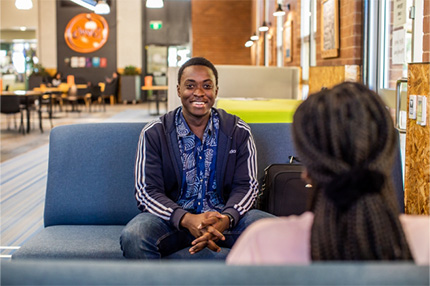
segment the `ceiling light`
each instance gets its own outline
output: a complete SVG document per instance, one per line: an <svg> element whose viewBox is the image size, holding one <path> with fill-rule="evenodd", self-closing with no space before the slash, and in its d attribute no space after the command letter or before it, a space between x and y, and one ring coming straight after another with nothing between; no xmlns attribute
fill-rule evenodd
<svg viewBox="0 0 430 286"><path fill-rule="evenodd" d="M269 26L267 25L265 21L264 20L262 26L259 27L259 31L262 32L267 32L269 30Z"/></svg>
<svg viewBox="0 0 430 286"><path fill-rule="evenodd" d="M98 1L95 7L94 12L97 14L109 14L110 12L110 8L108 4L107 4L105 0L98 0Z"/></svg>
<svg viewBox="0 0 430 286"><path fill-rule="evenodd" d="M254 34L249 38L253 41L257 41L259 38L259 37L256 33Z"/></svg>
<svg viewBox="0 0 430 286"><path fill-rule="evenodd" d="M16 0L15 3L16 8L20 10L27 10L32 9L33 5L32 0Z"/></svg>
<svg viewBox="0 0 430 286"><path fill-rule="evenodd" d="M146 0L146 7L149 8L162 8L164 7L164 3L163 0Z"/></svg>
<svg viewBox="0 0 430 286"><path fill-rule="evenodd" d="M278 8L277 9L273 14L273 16L278 17L285 15L286 13L282 8L281 4L278 4Z"/></svg>

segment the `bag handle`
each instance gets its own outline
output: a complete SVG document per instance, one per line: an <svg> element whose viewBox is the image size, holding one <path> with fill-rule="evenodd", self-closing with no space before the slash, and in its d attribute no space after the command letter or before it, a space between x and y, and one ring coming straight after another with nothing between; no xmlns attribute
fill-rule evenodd
<svg viewBox="0 0 430 286"><path fill-rule="evenodd" d="M300 163L300 161L297 157L293 156L289 156L288 159L289 157L289 163L292 164L295 162L298 163Z"/></svg>

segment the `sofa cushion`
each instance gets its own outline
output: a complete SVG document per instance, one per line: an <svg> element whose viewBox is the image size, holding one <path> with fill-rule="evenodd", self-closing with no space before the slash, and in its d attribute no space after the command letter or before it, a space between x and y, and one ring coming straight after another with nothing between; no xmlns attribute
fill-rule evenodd
<svg viewBox="0 0 430 286"><path fill-rule="evenodd" d="M64 225L47 227L37 234L12 255L12 259L29 259L33 258L42 259L62 259L124 259L122 253L119 240L121 232L124 227L123 225L100 226L78 225Z"/></svg>
<svg viewBox="0 0 430 286"><path fill-rule="evenodd" d="M66 226L51 226L44 229L33 237L30 241L26 243L17 251L12 256L13 259L93 259L124 259L120 245L120 238L121 232L124 227L123 225L114 225L110 226L98 225L68 225ZM215 260L225 260L230 250L222 247L219 253L214 252L206 248L203 250L193 255L189 254L187 247L164 258L167 259L183 259L200 260L204 259Z"/></svg>

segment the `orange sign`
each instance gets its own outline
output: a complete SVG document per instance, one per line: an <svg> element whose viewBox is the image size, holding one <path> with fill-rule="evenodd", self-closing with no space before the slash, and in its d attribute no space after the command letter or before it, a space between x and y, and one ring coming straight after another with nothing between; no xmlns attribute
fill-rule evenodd
<svg viewBox="0 0 430 286"><path fill-rule="evenodd" d="M108 38L109 30L108 24L104 17L93 13L83 13L76 16L70 20L66 27L64 35L67 45L73 50L82 53L88 53L93 52L101 48L106 42Z"/></svg>

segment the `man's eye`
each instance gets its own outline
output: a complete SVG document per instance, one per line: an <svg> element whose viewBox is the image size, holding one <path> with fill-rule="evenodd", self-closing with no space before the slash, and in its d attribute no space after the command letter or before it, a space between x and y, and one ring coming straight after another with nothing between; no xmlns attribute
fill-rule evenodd
<svg viewBox="0 0 430 286"><path fill-rule="evenodd" d="M213 86L209 84L205 84L203 87L206 89L212 89L213 87Z"/></svg>
<svg viewBox="0 0 430 286"><path fill-rule="evenodd" d="M186 88L189 89L193 89L194 88L194 84L186 84Z"/></svg>

